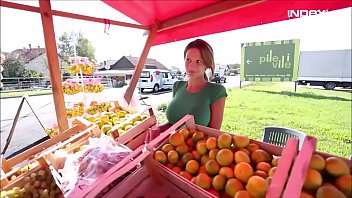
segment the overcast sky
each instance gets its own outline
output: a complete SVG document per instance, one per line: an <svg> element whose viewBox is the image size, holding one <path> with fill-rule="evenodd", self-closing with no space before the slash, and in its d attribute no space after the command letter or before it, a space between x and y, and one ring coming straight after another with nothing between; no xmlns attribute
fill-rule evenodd
<svg viewBox="0 0 352 198"><path fill-rule="evenodd" d="M279 22L260 26L200 37L208 42L213 46L215 55L215 62L221 64L240 63L241 52L240 49L240 44L244 42L250 42L269 41L287 39L300 39L300 51L315 50L342 49L351 49L351 7L346 9L324 13L324 14ZM116 60L125 55L140 56L145 43L146 38L143 34L144 30L138 30L115 26L111 26L108 34L104 33L104 24L71 19L59 17L54 17L54 24L56 36L60 36L63 32L80 31L90 40L96 49L96 57L98 61L110 59ZM1 51L6 52L10 52L16 49L26 47L30 44L35 47L39 46L44 47L44 40L40 14L1 7ZM92 16L134 23L134 21L119 13L100 1L52 1L52 9L59 10ZM192 39L152 47L148 58L155 58L168 67L173 66L183 68L183 52L184 48ZM11 0L13 1L28 5L39 6L38 1Z"/></svg>

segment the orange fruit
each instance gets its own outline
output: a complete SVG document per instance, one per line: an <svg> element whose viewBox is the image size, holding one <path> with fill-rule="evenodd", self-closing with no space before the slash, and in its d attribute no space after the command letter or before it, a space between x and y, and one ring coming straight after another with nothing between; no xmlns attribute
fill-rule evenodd
<svg viewBox="0 0 352 198"><path fill-rule="evenodd" d="M207 174L201 173L197 175L196 180L196 185L204 189L209 189L211 186L212 180Z"/></svg>
<svg viewBox="0 0 352 198"><path fill-rule="evenodd" d="M269 176L274 176L276 171L277 167L273 167L269 170L268 175Z"/></svg>
<svg viewBox="0 0 352 198"><path fill-rule="evenodd" d="M198 173L205 173L206 175L206 169L204 165L203 165L201 166L200 167Z"/></svg>
<svg viewBox="0 0 352 198"><path fill-rule="evenodd" d="M348 165L341 159L337 157L328 157L326 160L325 170L330 174L333 176L338 177L344 175L349 175L350 173L350 171Z"/></svg>
<svg viewBox="0 0 352 198"><path fill-rule="evenodd" d="M162 151L156 151L154 154L154 159L159 162L163 164L166 164L167 162L167 158L166 154Z"/></svg>
<svg viewBox="0 0 352 198"><path fill-rule="evenodd" d="M237 164L236 165L234 170L234 174L237 179L241 181L246 183L250 177L254 175L253 169L249 163L243 162L241 162Z"/></svg>
<svg viewBox="0 0 352 198"><path fill-rule="evenodd" d="M251 196L256 197L265 197L265 195L267 191L268 187L266 182L264 178L257 176L254 176L250 177L247 183L246 188L246 189Z"/></svg>
<svg viewBox="0 0 352 198"><path fill-rule="evenodd" d="M197 132L197 129L193 128L195 129L188 129L189 131L189 135L192 137L195 132Z"/></svg>
<svg viewBox="0 0 352 198"><path fill-rule="evenodd" d="M270 163L272 160L272 155L271 155L265 151L260 149L258 149L254 151L251 155L251 160L257 164L257 163L262 162L266 162Z"/></svg>
<svg viewBox="0 0 352 198"><path fill-rule="evenodd" d="M225 190L226 194L232 197L234 197L237 192L241 190L244 190L244 186L243 185L238 179L232 178L233 179L229 179L226 183L225 186Z"/></svg>
<svg viewBox="0 0 352 198"><path fill-rule="evenodd" d="M244 148L248 146L250 142L249 138L245 135L234 135L233 138L233 142L236 147L240 148Z"/></svg>
<svg viewBox="0 0 352 198"><path fill-rule="evenodd" d="M252 198L252 197L248 192L244 190L239 190L241 191L237 191L234 197L235 198Z"/></svg>
<svg viewBox="0 0 352 198"><path fill-rule="evenodd" d="M169 142L172 146L176 146L175 147L180 145L184 143L184 138L182 134L178 133L173 133L169 138Z"/></svg>
<svg viewBox="0 0 352 198"><path fill-rule="evenodd" d="M224 189L226 182L226 178L222 175L216 175L213 179L212 181L212 185L214 189L218 191L222 191Z"/></svg>
<svg viewBox="0 0 352 198"><path fill-rule="evenodd" d="M352 175L345 175L338 177L335 181L335 186L348 197L352 197Z"/></svg>
<svg viewBox="0 0 352 198"><path fill-rule="evenodd" d="M190 181L191 181L192 177L192 175L186 171L181 171L179 174L183 177Z"/></svg>
<svg viewBox="0 0 352 198"><path fill-rule="evenodd" d="M170 144L167 144L163 145L161 150L167 154L169 151L174 149L174 147Z"/></svg>
<svg viewBox="0 0 352 198"><path fill-rule="evenodd" d="M167 167L170 169L171 169L175 166L171 163L167 163L166 166Z"/></svg>
<svg viewBox="0 0 352 198"><path fill-rule="evenodd" d="M264 172L268 173L271 168L271 165L269 163L265 162L259 162L256 166L256 170L264 171Z"/></svg>
<svg viewBox="0 0 352 198"><path fill-rule="evenodd" d="M309 192L306 191L302 191L299 198L315 198L315 196Z"/></svg>
<svg viewBox="0 0 352 198"><path fill-rule="evenodd" d="M232 168L228 167L221 167L219 171L219 175L222 175L226 177L226 179L229 179L234 178L234 170Z"/></svg>
<svg viewBox="0 0 352 198"><path fill-rule="evenodd" d="M185 169L188 173L193 174L197 173L199 169L199 163L195 160L191 160L189 161L188 161L186 165L186 169Z"/></svg>
<svg viewBox="0 0 352 198"><path fill-rule="evenodd" d="M217 144L219 149L223 149L227 148L227 149L231 148L232 140L232 136L230 134L226 133L223 133L219 135L217 139Z"/></svg>
<svg viewBox="0 0 352 198"><path fill-rule="evenodd" d="M319 171L323 170L325 167L325 159L321 156L317 154L313 154L315 155L312 155L309 166L309 168L315 169Z"/></svg>
<svg viewBox="0 0 352 198"><path fill-rule="evenodd" d="M196 145L196 149L201 156L207 153L208 152L206 144L206 142L198 142Z"/></svg>
<svg viewBox="0 0 352 198"><path fill-rule="evenodd" d="M209 151L209 157L212 159L216 159L216 156L219 150L219 149L216 148Z"/></svg>
<svg viewBox="0 0 352 198"><path fill-rule="evenodd" d="M249 156L250 156L250 151L248 149L244 148L239 148L239 151L243 151L244 152Z"/></svg>
<svg viewBox="0 0 352 198"><path fill-rule="evenodd" d="M206 162L205 167L207 173L211 176L217 175L219 172L220 166L217 162L216 160L212 159L210 159L210 160Z"/></svg>
<svg viewBox="0 0 352 198"><path fill-rule="evenodd" d="M217 147L217 139L214 137L209 137L206 141L206 146L208 150L216 149Z"/></svg>
<svg viewBox="0 0 352 198"><path fill-rule="evenodd" d="M181 158L183 164L187 164L187 162L193 159L194 159L192 154L190 152L186 152L188 153L183 154Z"/></svg>
<svg viewBox="0 0 352 198"><path fill-rule="evenodd" d="M190 133L187 128L182 128L184 129L179 130L179 133L183 135L185 140L187 139Z"/></svg>
<svg viewBox="0 0 352 198"><path fill-rule="evenodd" d="M253 143L251 143L245 148L252 153L253 152L256 150L258 150L260 148L257 144Z"/></svg>
<svg viewBox="0 0 352 198"><path fill-rule="evenodd" d="M220 193L219 192L212 188L206 190L211 194L216 197L220 197Z"/></svg>
<svg viewBox="0 0 352 198"><path fill-rule="evenodd" d="M198 161L202 160L201 159L201 157L200 154L196 151L194 150L190 153L192 153L194 159Z"/></svg>
<svg viewBox="0 0 352 198"><path fill-rule="evenodd" d="M185 140L186 144L190 147L193 147L194 145L193 141L191 137L190 137Z"/></svg>
<svg viewBox="0 0 352 198"><path fill-rule="evenodd" d="M227 149L222 149L217 153L216 157L216 161L222 166L229 166L233 161L233 152L231 150Z"/></svg>
<svg viewBox="0 0 352 198"><path fill-rule="evenodd" d="M171 163L176 164L178 161L179 157L178 153L174 150L172 150L168 152L167 157L168 161Z"/></svg>
<svg viewBox="0 0 352 198"><path fill-rule="evenodd" d="M243 162L250 163L250 157L243 151L236 151L234 155L234 160L236 164L240 162Z"/></svg>
<svg viewBox="0 0 352 198"><path fill-rule="evenodd" d="M319 188L322 185L323 179L321 175L317 170L309 168L307 172L303 187L308 190L315 190Z"/></svg>

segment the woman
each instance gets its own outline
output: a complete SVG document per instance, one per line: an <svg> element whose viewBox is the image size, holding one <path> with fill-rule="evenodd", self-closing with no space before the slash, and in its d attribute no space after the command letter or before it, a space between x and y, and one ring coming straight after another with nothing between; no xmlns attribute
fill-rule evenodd
<svg viewBox="0 0 352 198"><path fill-rule="evenodd" d="M201 39L197 39L187 45L184 52L185 68L188 77L188 81L178 81L173 84L173 98L166 110L166 116L169 122L161 125L160 125L152 130L152 137L156 137L159 133L164 131L187 114L193 115L195 119L196 124L210 127L216 129L220 129L222 122L225 103L227 95L225 87L219 84L215 84L208 82L208 78L205 73L207 69L211 69L211 74L213 75L215 66L214 62L213 49L208 43Z"/></svg>

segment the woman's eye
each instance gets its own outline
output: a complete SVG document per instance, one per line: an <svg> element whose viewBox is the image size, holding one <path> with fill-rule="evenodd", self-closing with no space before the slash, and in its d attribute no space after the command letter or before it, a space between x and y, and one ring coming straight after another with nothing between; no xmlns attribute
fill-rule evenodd
<svg viewBox="0 0 352 198"><path fill-rule="evenodd" d="M197 60L198 65L199 64L203 63L203 61L201 60Z"/></svg>
<svg viewBox="0 0 352 198"><path fill-rule="evenodd" d="M187 62L191 62L191 59L187 58L186 61Z"/></svg>

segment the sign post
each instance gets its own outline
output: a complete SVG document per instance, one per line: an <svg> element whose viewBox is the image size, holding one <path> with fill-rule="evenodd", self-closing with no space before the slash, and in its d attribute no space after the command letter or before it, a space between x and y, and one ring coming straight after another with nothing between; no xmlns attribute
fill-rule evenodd
<svg viewBox="0 0 352 198"><path fill-rule="evenodd" d="M240 77L241 81L262 81L266 82L275 81L296 81L298 76L299 56L299 40L281 40L279 41L256 42L252 43L242 43L242 51L241 72Z"/></svg>

